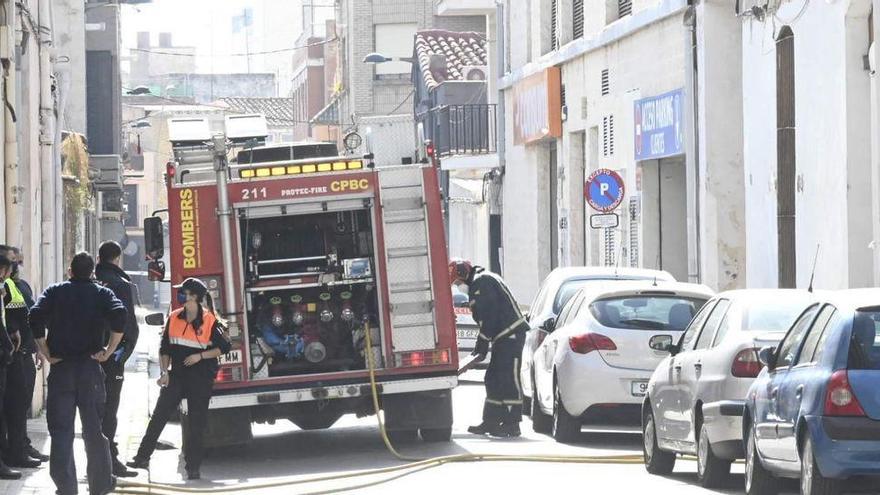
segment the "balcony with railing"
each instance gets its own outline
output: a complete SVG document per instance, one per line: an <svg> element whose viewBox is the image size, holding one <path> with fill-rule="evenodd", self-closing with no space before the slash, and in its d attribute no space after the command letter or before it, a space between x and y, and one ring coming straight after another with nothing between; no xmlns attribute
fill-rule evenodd
<svg viewBox="0 0 880 495"><path fill-rule="evenodd" d="M467 155L482 155L495 154L497 150L496 131L497 127L496 104L451 104L438 106L428 111L421 116L427 138L432 140L438 157L445 157Z"/></svg>

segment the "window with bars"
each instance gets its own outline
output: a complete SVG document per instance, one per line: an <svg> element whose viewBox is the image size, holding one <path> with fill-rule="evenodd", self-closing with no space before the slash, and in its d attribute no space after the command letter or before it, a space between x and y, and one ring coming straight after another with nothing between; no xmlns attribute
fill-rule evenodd
<svg viewBox="0 0 880 495"><path fill-rule="evenodd" d="M639 211L639 201L638 197L631 197L629 201L629 259L630 267L636 268L639 267L639 223L638 219Z"/></svg>
<svg viewBox="0 0 880 495"><path fill-rule="evenodd" d="M613 115L608 115L603 118L603 156L612 156L614 153L614 126Z"/></svg>
<svg viewBox="0 0 880 495"><path fill-rule="evenodd" d="M584 37L584 0L572 0L573 33L573 38L578 39Z"/></svg>
<svg viewBox="0 0 880 495"><path fill-rule="evenodd" d="M566 88L564 84L560 86L560 102L562 107L566 107Z"/></svg>
<svg viewBox="0 0 880 495"><path fill-rule="evenodd" d="M628 15L632 15L632 0L618 0L618 18L622 18Z"/></svg>
<svg viewBox="0 0 880 495"><path fill-rule="evenodd" d="M601 72L601 95L605 96L610 93L610 88L609 69L603 69Z"/></svg>
<svg viewBox="0 0 880 495"><path fill-rule="evenodd" d="M603 229L604 239L604 266L616 266L616 246L617 242L616 229L610 228Z"/></svg>
<svg viewBox="0 0 880 495"><path fill-rule="evenodd" d="M550 25L551 50L555 50L559 48L558 12L559 0L551 0Z"/></svg>

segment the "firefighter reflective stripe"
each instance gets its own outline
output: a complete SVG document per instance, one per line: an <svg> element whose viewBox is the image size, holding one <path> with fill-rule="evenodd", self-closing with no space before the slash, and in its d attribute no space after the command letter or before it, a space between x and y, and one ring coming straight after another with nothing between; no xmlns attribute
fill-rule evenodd
<svg viewBox="0 0 880 495"><path fill-rule="evenodd" d="M479 333L478 336L479 339L484 339L482 340L490 341L491 339L487 336L482 333Z"/></svg>
<svg viewBox="0 0 880 495"><path fill-rule="evenodd" d="M7 278L5 282L6 287L11 297L10 302L6 306L7 309L16 309L25 308L26 306L24 298L22 294L15 283L12 278Z"/></svg>
<svg viewBox="0 0 880 495"><path fill-rule="evenodd" d="M216 321L216 317L208 311L202 311L202 324L198 330L194 328L191 323L187 322L185 318L181 318L181 315L184 310L181 308L172 312L169 317L168 334L168 339L170 344L177 345L199 349L206 349L210 346L213 328Z"/></svg>
<svg viewBox="0 0 880 495"><path fill-rule="evenodd" d="M521 385L520 376L520 362L519 358L515 358L514 363L513 369L512 371L515 385L517 390L518 399L519 400L515 403L522 404L523 400L523 390Z"/></svg>
<svg viewBox="0 0 880 495"><path fill-rule="evenodd" d="M485 401L486 403L494 405L504 405L504 401L497 400L486 398Z"/></svg>
<svg viewBox="0 0 880 495"><path fill-rule="evenodd" d="M505 337L518 328L521 324L525 323L525 318L520 318L503 330L498 334L497 334L493 340L493 343Z"/></svg>

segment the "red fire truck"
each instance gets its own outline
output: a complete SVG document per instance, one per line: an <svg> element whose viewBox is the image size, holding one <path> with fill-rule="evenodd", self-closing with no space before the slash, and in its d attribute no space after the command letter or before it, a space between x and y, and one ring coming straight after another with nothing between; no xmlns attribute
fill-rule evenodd
<svg viewBox="0 0 880 495"><path fill-rule="evenodd" d="M365 415L373 413L366 354L372 352L387 429L393 438L414 437L417 431L426 442L450 439L452 419L451 390L458 384L455 321L446 266L447 257L437 171L431 164L373 165L371 155L340 154L333 143L259 145L265 135L258 116L226 117L226 134L212 135L204 119L170 119L169 127L175 159L167 165L169 281L176 285L189 276L205 280L222 316L228 321L233 351L222 357L212 400L208 439L220 444L244 443L251 438L251 424L287 418L302 429L327 429L346 413ZM155 216L145 220L145 240L152 277L164 279L163 221ZM366 332L374 345L367 349Z"/></svg>

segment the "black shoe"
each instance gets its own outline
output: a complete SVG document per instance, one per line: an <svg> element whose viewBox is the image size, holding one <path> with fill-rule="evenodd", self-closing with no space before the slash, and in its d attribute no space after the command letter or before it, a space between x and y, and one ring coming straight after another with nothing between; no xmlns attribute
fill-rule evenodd
<svg viewBox="0 0 880 495"><path fill-rule="evenodd" d="M139 474L135 471L131 471L123 464L117 459L113 459L112 471L113 475L117 477L129 478L130 477L135 477Z"/></svg>
<svg viewBox="0 0 880 495"><path fill-rule="evenodd" d="M26 449L27 456L38 460L42 462L47 462L51 459L49 456L41 453L32 446L28 446Z"/></svg>
<svg viewBox="0 0 880 495"><path fill-rule="evenodd" d="M149 469L149 460L142 459L135 457L125 465L131 468L138 469Z"/></svg>
<svg viewBox="0 0 880 495"><path fill-rule="evenodd" d="M39 467L42 463L40 461L32 459L28 457L23 457L21 458L4 458L3 460L6 465L10 467L19 468L26 468L30 469Z"/></svg>
<svg viewBox="0 0 880 495"><path fill-rule="evenodd" d="M493 429L488 432L490 436L498 438L515 438L521 436L521 431L518 423L509 423L507 424L502 424L497 428Z"/></svg>
<svg viewBox="0 0 880 495"><path fill-rule="evenodd" d="M484 435L494 428L494 426L490 424L484 422L479 425L468 427L467 431L472 434L479 435Z"/></svg>
<svg viewBox="0 0 880 495"><path fill-rule="evenodd" d="M7 466L0 460L0 479L7 480L17 480L22 477L22 473L11 469Z"/></svg>
<svg viewBox="0 0 880 495"><path fill-rule="evenodd" d="M188 469L186 473L187 475L187 479L190 480L200 480L201 478L200 472L198 469L194 469L190 470Z"/></svg>

